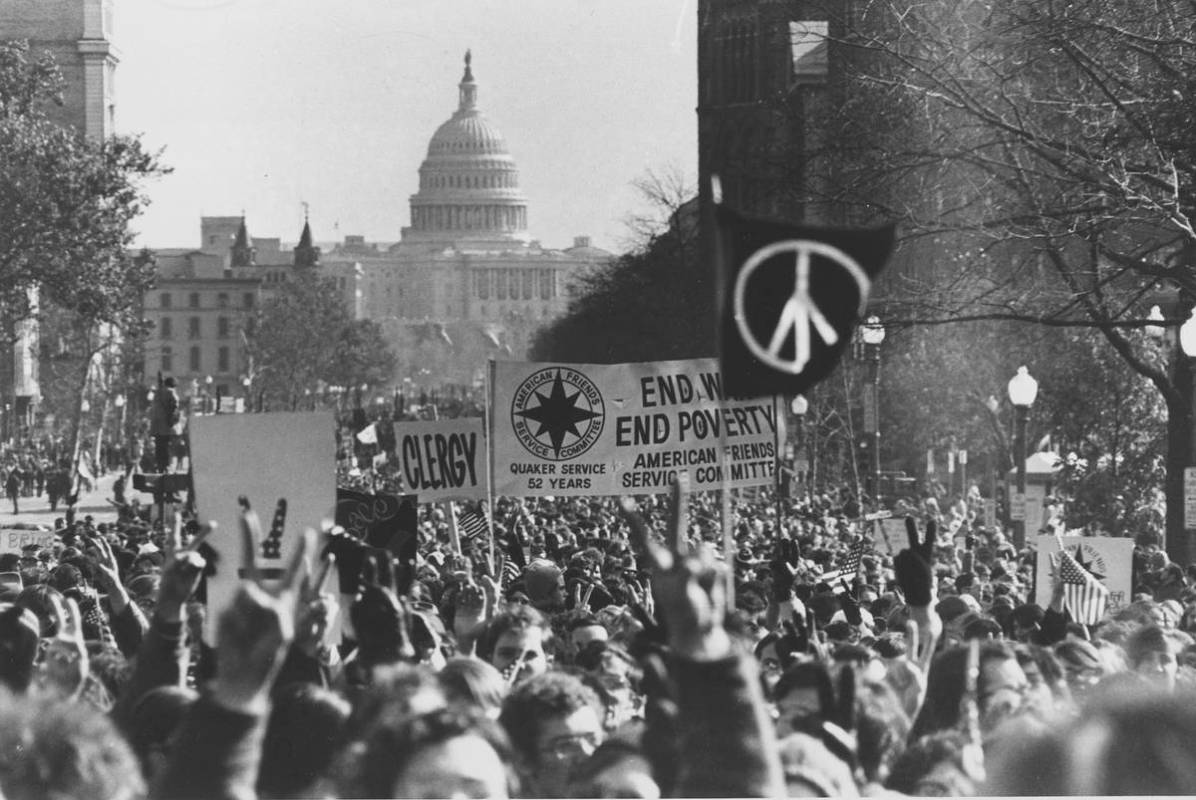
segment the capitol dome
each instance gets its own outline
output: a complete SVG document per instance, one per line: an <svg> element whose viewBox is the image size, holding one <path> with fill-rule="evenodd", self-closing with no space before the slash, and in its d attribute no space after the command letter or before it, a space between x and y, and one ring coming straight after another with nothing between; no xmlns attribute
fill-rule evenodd
<svg viewBox="0 0 1196 800"><path fill-rule="evenodd" d="M459 104L455 113L436 130L429 143L426 157L419 170L419 191L410 197L411 226L403 230L403 240L444 244L461 240L517 243L527 241L527 201L519 188L517 167L499 130L488 121L477 108L477 86L471 70L471 54L466 51L464 75L459 85Z"/></svg>

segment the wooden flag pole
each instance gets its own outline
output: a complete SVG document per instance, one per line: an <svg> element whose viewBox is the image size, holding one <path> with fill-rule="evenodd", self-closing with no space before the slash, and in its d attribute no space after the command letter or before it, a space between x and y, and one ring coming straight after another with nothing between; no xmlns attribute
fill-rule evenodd
<svg viewBox="0 0 1196 800"><path fill-rule="evenodd" d="M457 521L457 516L455 504L451 499L440 504L447 517L450 542L453 553L458 556L462 555L462 550L460 544L459 531Z"/></svg>
<svg viewBox="0 0 1196 800"><path fill-rule="evenodd" d="M720 516L722 528L723 551L727 570L726 591L728 608L733 608L735 603L735 562L736 550L734 532L731 518L730 491L728 484L726 453L726 425L719 425L719 438L720 467L719 472ZM711 213L707 218L713 245L710 250L715 261L715 273L718 277L717 285L721 294L723 283L722 276L724 269L721 239L715 214ZM717 174L712 174L710 179L711 185L711 210L722 203L722 191L721 182ZM716 340L719 344L720 381L722 380L721 369L722 359L721 306L715 316ZM720 415L725 410L725 391L720 391L718 399ZM728 299L720 296L720 304Z"/></svg>
<svg viewBox="0 0 1196 800"><path fill-rule="evenodd" d="M494 466L494 446L495 435L492 408L495 386L496 364L495 359L489 359L487 365L487 385L484 394L484 422L483 427L486 433L486 450L488 462L485 513L488 530L488 557L492 576L497 574L495 551L495 533L493 516L494 502L494 486L493 482Z"/></svg>

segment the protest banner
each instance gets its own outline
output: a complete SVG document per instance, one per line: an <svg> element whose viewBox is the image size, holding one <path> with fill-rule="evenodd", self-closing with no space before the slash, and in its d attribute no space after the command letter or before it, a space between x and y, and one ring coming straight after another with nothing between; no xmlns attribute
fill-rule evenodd
<svg viewBox="0 0 1196 800"><path fill-rule="evenodd" d="M486 498L488 462L486 452L483 419L475 417L439 420L430 422L405 422L395 424L395 460L407 491L418 495L421 503L432 503L447 500L474 500Z"/></svg>
<svg viewBox="0 0 1196 800"><path fill-rule="evenodd" d="M725 402L716 359L602 365L492 362L493 475L495 492L500 495L541 496L644 494L666 492L678 471L688 470L693 490L772 485L776 466L777 416L773 398Z"/></svg>
<svg viewBox="0 0 1196 800"><path fill-rule="evenodd" d="M1132 597L1132 562L1133 540L1129 538L1068 536L1061 537L1063 545L1081 568L1089 572L1110 591L1107 611L1114 612L1128 604ZM1037 549L1035 602L1045 609L1050 604L1052 588L1049 557L1060 550L1055 536L1041 535L1035 538Z"/></svg>
<svg viewBox="0 0 1196 800"><path fill-rule="evenodd" d="M53 531L36 529L18 529L6 528L0 530L0 553L20 553L25 546L34 545L45 548L50 546L57 540Z"/></svg>
<svg viewBox="0 0 1196 800"><path fill-rule="evenodd" d="M877 552L892 556L897 554L902 549L908 546L908 537L904 517L891 517L881 518L873 522L872 526L874 543L874 548Z"/></svg>
<svg viewBox="0 0 1196 800"><path fill-rule="evenodd" d="M264 579L278 578L307 526L318 529L322 519L332 519L336 503L334 436L335 424L331 413L273 413L269 414L213 415L193 418L190 423L191 455L194 485L199 519L217 521L218 527L206 540L219 554L215 574L208 577L208 637L221 612L228 606L239 584L242 565L239 497L245 496L260 518L263 534L257 557Z"/></svg>

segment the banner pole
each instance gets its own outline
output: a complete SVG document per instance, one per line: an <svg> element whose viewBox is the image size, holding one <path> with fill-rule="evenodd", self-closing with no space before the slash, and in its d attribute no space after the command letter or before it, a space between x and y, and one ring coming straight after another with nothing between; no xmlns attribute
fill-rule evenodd
<svg viewBox="0 0 1196 800"><path fill-rule="evenodd" d="M715 208L723 203L721 181L716 173L710 176L710 201L707 205L709 211L705 221L710 232L711 241L710 256L715 261L713 273L716 277L717 296L714 324L719 367L720 385L718 404L720 416L725 412L725 391L722 387L722 308L727 299L723 294L725 265L722 242ZM736 551L730 504L730 490L728 486L728 470L725 417L719 427L719 476L720 512L724 557L727 567L727 580L726 593L729 608L733 608L735 601L735 561Z"/></svg>
<svg viewBox="0 0 1196 800"><path fill-rule="evenodd" d="M781 436L782 408L783 404L779 395L773 395L774 417L774 493L775 509L777 521L776 526L776 541L786 538L783 523L783 509L781 485L782 478L783 452L781 445Z"/></svg>
<svg viewBox="0 0 1196 800"><path fill-rule="evenodd" d="M493 516L494 512L494 488L493 477L495 465L494 450L495 429L492 408L495 389L496 362L493 358L487 360L487 386L484 395L484 429L486 433L486 450L488 462L486 494L487 498L485 513L488 530L488 552L491 574L495 574L496 567L495 550L495 537Z"/></svg>
<svg viewBox="0 0 1196 800"><path fill-rule="evenodd" d="M458 556L462 555L457 520L457 513L454 501L449 500L442 503L442 509L445 511L448 522L448 528L450 540L450 544L454 554Z"/></svg>

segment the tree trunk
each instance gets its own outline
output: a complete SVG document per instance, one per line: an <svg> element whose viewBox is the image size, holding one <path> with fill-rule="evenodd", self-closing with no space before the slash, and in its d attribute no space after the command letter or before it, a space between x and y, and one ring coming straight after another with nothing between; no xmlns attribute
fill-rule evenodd
<svg viewBox="0 0 1196 800"><path fill-rule="evenodd" d="M1179 403L1168 396L1168 416L1165 493L1166 497L1166 551L1171 561L1184 566L1196 559L1192 538L1193 532L1184 529L1184 469L1194 465L1192 446L1193 367L1191 359L1178 355L1174 360L1174 385L1179 396Z"/></svg>

